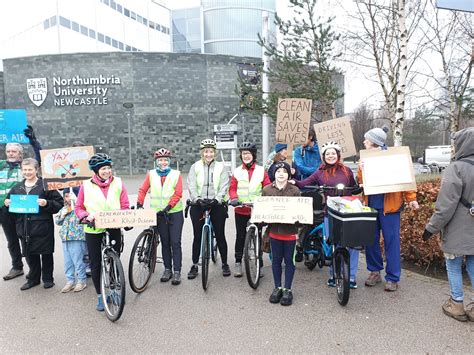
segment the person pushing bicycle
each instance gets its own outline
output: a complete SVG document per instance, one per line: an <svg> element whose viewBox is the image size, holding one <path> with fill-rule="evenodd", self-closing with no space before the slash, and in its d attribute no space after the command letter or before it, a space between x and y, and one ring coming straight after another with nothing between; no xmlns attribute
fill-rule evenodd
<svg viewBox="0 0 474 355"><path fill-rule="evenodd" d="M172 155L168 149L161 148L154 153L156 168L148 172L142 185L139 189L137 203L137 208L143 208L146 193L151 190L151 208L157 212L157 228L161 240L163 261L165 268L160 280L162 282L166 282L172 279L172 285L179 285L181 281L182 251L181 246L182 231L184 220L183 214L182 195L182 178L179 171L170 168L170 163Z"/></svg>

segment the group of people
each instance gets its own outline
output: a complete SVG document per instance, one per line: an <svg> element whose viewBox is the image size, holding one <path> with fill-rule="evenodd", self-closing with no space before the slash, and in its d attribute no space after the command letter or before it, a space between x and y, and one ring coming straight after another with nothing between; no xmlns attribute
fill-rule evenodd
<svg viewBox="0 0 474 355"><path fill-rule="evenodd" d="M89 254L92 280L98 297L97 311L105 310L100 293L101 241L105 231L95 226L97 212L131 208L127 191L121 179L113 174L111 157L104 153L95 153L88 162L94 174L92 178L83 182L79 191L65 190L62 197L59 192L45 190L42 179L38 177L39 147L32 130L28 133L38 159L21 159L22 145L7 144L7 160L0 163L0 191L5 207L1 209L2 222L12 260L12 270L3 278L7 280L23 275L22 250L30 269L26 282L20 289L26 290L39 284L42 277L44 288L54 286L53 271L54 234L53 214L60 229L65 259L66 284L61 292L80 291L87 287L83 254ZM225 231L225 223L228 216L227 204L234 206L236 231L234 277L242 277L242 260L246 229L252 209L244 204L259 196L299 196L304 187L310 185L323 185L334 186L341 183L349 187L363 187L362 172L359 167L357 182L351 169L344 165L341 156L341 147L335 142L327 142L318 148L314 131L310 130L307 143L296 149L293 155L293 167L287 162L288 152L285 145L279 143L264 166L257 165L257 148L254 143L244 142L239 146L241 165L234 170L231 176L225 171L223 163L216 160L216 142L205 138L200 144L200 159L192 165L187 177L187 186L191 203L190 214L193 228L192 265L187 275L187 279L194 279L199 273L198 263L200 258L204 208L210 208L210 214L222 263L222 273L225 278L231 275ZM155 166L147 174L138 192L137 208L144 208L146 193L150 192L150 207L157 212L157 228L161 241L164 270L160 280L178 286L181 282L182 255L181 242L183 223L183 183L181 173L171 167L172 154L167 148L161 148L154 153ZM401 272L400 253L400 214L405 204L414 209L419 208L415 191L362 196L365 204L378 211L378 223L374 244L365 248L365 253L369 275L365 282L366 286L371 287L381 283L384 264L379 239L382 232L384 240L384 253L386 260L384 290L391 292L398 290ZM293 300L292 283L295 271L295 257L298 235L298 226L275 223L268 225L266 232L270 240L274 289L268 301L290 306ZM442 306L446 314L456 312L456 317L473 319L474 304L462 314L457 303L462 302L462 283L451 281L458 276L463 257L467 254L468 271L474 286L473 238L454 236L447 242L445 233L443 237L452 294L448 307ZM7 211L12 194L38 194L39 214L12 214ZM364 143L365 149L386 149L387 129L375 128L366 132ZM438 209L424 235L437 233L451 222L447 212L440 217ZM359 251L350 249L350 287L356 290ZM468 153L462 153L463 158L474 155L473 146L473 131L468 129L466 138L460 139ZM114 248L120 253L123 238L120 229L109 229L110 238L115 241ZM456 176L460 193L466 189L457 169L449 177ZM451 209L461 208L451 194L447 198ZM332 287L336 284L331 273L326 285ZM461 172L472 167L465 164L460 166ZM282 283L283 261L285 265L285 277ZM472 191L467 191L466 196L472 196Z"/></svg>

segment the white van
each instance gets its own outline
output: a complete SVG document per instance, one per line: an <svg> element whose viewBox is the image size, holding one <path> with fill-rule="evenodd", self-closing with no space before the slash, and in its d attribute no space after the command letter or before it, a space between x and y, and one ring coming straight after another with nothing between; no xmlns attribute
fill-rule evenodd
<svg viewBox="0 0 474 355"><path fill-rule="evenodd" d="M441 145L439 146L428 146L425 150L422 163L434 168L443 169L447 167L451 161L451 145Z"/></svg>

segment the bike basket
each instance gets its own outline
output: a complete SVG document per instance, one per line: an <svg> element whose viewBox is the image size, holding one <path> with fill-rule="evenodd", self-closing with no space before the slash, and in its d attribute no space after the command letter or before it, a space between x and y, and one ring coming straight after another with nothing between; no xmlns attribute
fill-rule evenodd
<svg viewBox="0 0 474 355"><path fill-rule="evenodd" d="M375 240L375 231L377 227L377 211L373 210L370 212L348 213L340 212L331 208L328 208L328 215L330 236L334 243L342 246L349 247L368 246L373 244Z"/></svg>

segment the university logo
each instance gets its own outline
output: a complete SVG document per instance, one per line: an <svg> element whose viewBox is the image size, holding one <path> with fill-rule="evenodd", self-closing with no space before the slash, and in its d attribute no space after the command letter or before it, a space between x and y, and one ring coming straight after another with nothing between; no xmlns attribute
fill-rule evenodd
<svg viewBox="0 0 474 355"><path fill-rule="evenodd" d="M43 104L46 98L47 94L47 78L33 78L31 79L27 79L27 89L28 95L31 101L38 107Z"/></svg>

